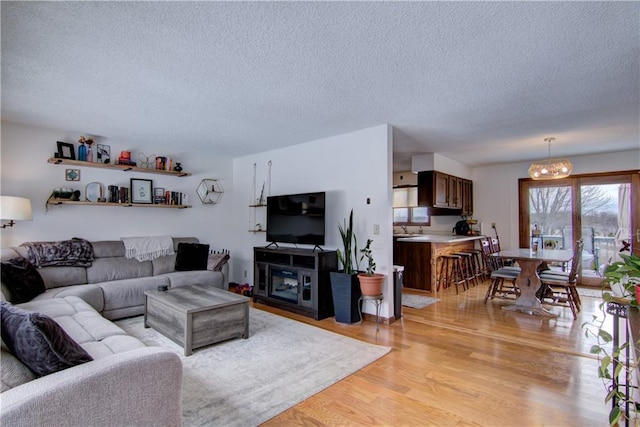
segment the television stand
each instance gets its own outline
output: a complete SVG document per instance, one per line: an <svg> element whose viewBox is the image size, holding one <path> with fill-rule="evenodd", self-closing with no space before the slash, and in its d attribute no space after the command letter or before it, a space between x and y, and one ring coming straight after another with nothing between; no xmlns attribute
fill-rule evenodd
<svg viewBox="0 0 640 427"><path fill-rule="evenodd" d="M254 277L253 298L254 302L260 302L320 320L334 315L334 311L329 274L330 271L337 271L338 267L337 252L324 250L278 247L254 247Z"/></svg>

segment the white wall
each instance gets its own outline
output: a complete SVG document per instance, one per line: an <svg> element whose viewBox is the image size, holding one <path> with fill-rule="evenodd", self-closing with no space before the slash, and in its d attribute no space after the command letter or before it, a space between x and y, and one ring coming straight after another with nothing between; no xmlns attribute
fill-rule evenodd
<svg viewBox="0 0 640 427"><path fill-rule="evenodd" d="M505 164L474 168L473 178L474 190L474 218L479 220L484 226L484 233L493 236L493 231L489 223L495 222L501 241L505 247L517 247L519 243L518 178L528 178L527 172L530 162ZM640 150L632 150L605 154L573 157L569 159L574 165L573 174L578 174L633 170L640 169Z"/></svg>
<svg viewBox="0 0 640 427"><path fill-rule="evenodd" d="M424 153L426 154L413 155L411 161L411 169L413 172L428 171L434 170L465 179L471 179L472 175L472 169L470 166L436 153Z"/></svg>
<svg viewBox="0 0 640 427"><path fill-rule="evenodd" d="M154 235L195 236L215 249L223 248L233 239L234 233L230 226L234 215L229 215L233 197L232 159L219 157L215 152L204 153L183 151L179 144L167 149L131 146L128 142L105 138L99 142L111 146L112 160L116 158L121 150L132 150L137 153L165 155L180 161L185 171L194 174L189 177L177 177L81 167L81 182L65 182L65 170L69 166L48 164L47 160L57 151L56 140L77 145L80 133L32 127L3 121L1 132L1 194L27 197L31 199L34 217L33 221L17 223L14 227L1 229L2 247L17 245L26 241L68 239L72 237L80 237L90 240L117 239L127 236ZM128 186L130 177L152 179L154 186L188 193L192 209L165 209L88 206L50 206L45 213L45 202L55 187L68 187L81 190L83 198L85 186L91 182L100 182L105 188L109 185ZM220 178L226 192L218 205L202 205L195 191L202 178Z"/></svg>
<svg viewBox="0 0 640 427"><path fill-rule="evenodd" d="M333 250L341 247L337 225L349 216L350 209L354 210L354 228L361 248L369 237L373 240L372 249L378 272L388 275L384 290L385 300L381 310L381 316L389 317L389 307L393 307L392 299L392 129L387 124L363 130L235 159L234 168L233 229L240 230L233 242L233 256L235 260L231 277L232 281L253 283L253 246L267 246L265 233L249 233L251 218L251 210L248 206L252 198L254 162L257 166L256 193L259 197L263 182L267 182L267 163L272 160L271 185L271 195L275 195L322 191L326 191L326 243L322 248ZM374 224L380 225L380 235L373 235ZM367 306L364 311L374 313L374 308ZM299 245L308 248L312 246Z"/></svg>

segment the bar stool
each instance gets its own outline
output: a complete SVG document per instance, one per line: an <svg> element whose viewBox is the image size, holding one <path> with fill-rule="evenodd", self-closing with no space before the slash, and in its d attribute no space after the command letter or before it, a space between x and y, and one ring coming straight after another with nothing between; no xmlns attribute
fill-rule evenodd
<svg viewBox="0 0 640 427"><path fill-rule="evenodd" d="M471 287L471 282L474 281L475 285L473 286L478 286L478 283L473 266L473 256L470 252L460 251L453 254L461 257L460 262L460 267L463 277L467 284L467 289Z"/></svg>
<svg viewBox="0 0 640 427"><path fill-rule="evenodd" d="M482 282L489 276L488 271L484 263L484 259L482 255L482 250L478 249L468 249L461 252L470 253L472 256L471 263L472 265L474 276Z"/></svg>
<svg viewBox="0 0 640 427"><path fill-rule="evenodd" d="M463 290L466 290L466 282L461 269L461 261L462 257L458 255L442 255L437 259L441 259L441 264L437 287L438 292L441 284L443 289L445 289L454 284L456 288L456 294L459 294L458 285L463 284Z"/></svg>

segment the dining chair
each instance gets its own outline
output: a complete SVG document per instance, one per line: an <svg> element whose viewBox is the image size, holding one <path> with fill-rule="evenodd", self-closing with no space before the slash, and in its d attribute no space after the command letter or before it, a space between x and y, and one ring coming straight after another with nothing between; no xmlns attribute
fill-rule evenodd
<svg viewBox="0 0 640 427"><path fill-rule="evenodd" d="M499 241L495 242L496 238L490 238L486 238L481 240L481 248L483 252L483 259L487 262L491 262L492 264L493 270L497 270L503 268L515 271L518 273L520 272L520 267L512 264L506 265L503 258L490 257L489 254L500 252L500 248Z"/></svg>
<svg viewBox="0 0 640 427"><path fill-rule="evenodd" d="M515 282L520 272L518 268L514 267L500 267L499 259L489 255L493 253L489 239L482 239L481 244L483 258L488 270L490 279L490 283L484 298L484 304L490 298L492 299L497 296L504 298L510 298L520 296L520 291Z"/></svg>
<svg viewBox="0 0 640 427"><path fill-rule="evenodd" d="M493 254L501 251L501 247L499 238L496 234L496 237L491 238L490 241L490 246L492 250ZM509 259L498 258L497 261L499 267L509 267L514 265L514 261Z"/></svg>
<svg viewBox="0 0 640 427"><path fill-rule="evenodd" d="M599 267L599 261L600 251L595 244L595 231L594 227L588 226L581 227L581 237L584 243L582 253L581 251L582 264L586 269L598 271ZM571 226L565 226L561 229L563 246L566 248L571 245L571 241L573 235Z"/></svg>
<svg viewBox="0 0 640 427"><path fill-rule="evenodd" d="M549 270L544 270L538 274L542 283L538 296L542 303L570 308L575 321L581 308L581 301L576 286L579 272L582 265L582 255L584 244L583 240L579 239L575 244L571 266L569 273Z"/></svg>

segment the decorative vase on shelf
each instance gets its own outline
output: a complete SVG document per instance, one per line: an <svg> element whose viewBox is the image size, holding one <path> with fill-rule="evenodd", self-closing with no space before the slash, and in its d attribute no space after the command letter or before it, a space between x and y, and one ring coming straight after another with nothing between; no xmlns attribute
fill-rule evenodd
<svg viewBox="0 0 640 427"><path fill-rule="evenodd" d="M91 139L86 140L86 142L87 146L86 159L87 162L94 162L94 159L93 154L92 145L94 141Z"/></svg>
<svg viewBox="0 0 640 427"><path fill-rule="evenodd" d="M176 162L175 166L174 167L174 171L177 172L181 172L183 169L180 162Z"/></svg>
<svg viewBox="0 0 640 427"><path fill-rule="evenodd" d="M80 141L80 146L78 149L78 160L81 161L86 161L87 153L87 149L85 145L84 146L84 141L82 138Z"/></svg>

